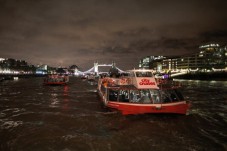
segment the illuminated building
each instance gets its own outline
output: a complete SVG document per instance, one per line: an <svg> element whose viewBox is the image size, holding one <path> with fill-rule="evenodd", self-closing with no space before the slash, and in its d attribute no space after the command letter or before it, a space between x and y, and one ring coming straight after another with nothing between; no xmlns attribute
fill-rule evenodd
<svg viewBox="0 0 227 151"><path fill-rule="evenodd" d="M227 68L227 46L221 46L218 44L206 44L208 45L203 45L199 47L199 52L191 55L189 56L176 56L162 57L158 59L153 59L157 57L155 56L150 56L140 60L139 65L140 68L144 68L158 70L179 70L183 69L190 70L199 70L203 71L204 70L225 69Z"/></svg>
<svg viewBox="0 0 227 151"><path fill-rule="evenodd" d="M23 60L19 60L10 58L0 58L0 74L4 73L13 74L29 74L34 72L35 68L33 65L28 65L28 63L27 62Z"/></svg>
<svg viewBox="0 0 227 151"><path fill-rule="evenodd" d="M148 56L140 60L139 64L139 68L150 69L160 70L161 66L161 64L162 60L166 58L167 57L161 56Z"/></svg>

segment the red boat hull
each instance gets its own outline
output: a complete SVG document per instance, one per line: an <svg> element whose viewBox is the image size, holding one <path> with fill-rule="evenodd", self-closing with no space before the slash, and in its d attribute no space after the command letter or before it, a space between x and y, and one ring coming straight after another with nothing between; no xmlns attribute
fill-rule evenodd
<svg viewBox="0 0 227 151"><path fill-rule="evenodd" d="M119 110L124 115L133 114L137 114L154 113L165 113L182 114L187 114L189 109L190 105L189 103L185 101L177 102L162 104L145 104L127 103L115 102L109 101L106 106L110 108Z"/></svg>

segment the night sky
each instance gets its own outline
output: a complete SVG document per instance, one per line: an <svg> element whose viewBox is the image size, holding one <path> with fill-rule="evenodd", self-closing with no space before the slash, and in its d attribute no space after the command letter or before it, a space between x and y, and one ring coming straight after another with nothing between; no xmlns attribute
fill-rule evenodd
<svg viewBox="0 0 227 151"><path fill-rule="evenodd" d="M138 61L142 58L149 55L183 55L197 52L199 45L211 42L223 43L227 42L227 0L0 0L0 58L11 58L24 60L31 64L47 64L51 66L67 66L75 64L85 70L91 68L96 60L100 63L110 63L114 60L120 69L127 69L138 68Z"/></svg>

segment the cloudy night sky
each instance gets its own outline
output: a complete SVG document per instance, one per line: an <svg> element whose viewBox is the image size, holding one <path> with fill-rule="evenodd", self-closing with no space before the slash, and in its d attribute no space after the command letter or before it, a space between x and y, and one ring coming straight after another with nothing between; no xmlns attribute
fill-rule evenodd
<svg viewBox="0 0 227 151"><path fill-rule="evenodd" d="M120 69L130 69L138 67L138 61L142 58L149 55L183 55L197 52L199 45L214 42L223 43L227 42L227 0L0 0L0 58L11 58L24 60L31 64L47 64L51 66L67 66L75 64L85 70L91 68L96 60L100 63L110 63L114 60Z"/></svg>

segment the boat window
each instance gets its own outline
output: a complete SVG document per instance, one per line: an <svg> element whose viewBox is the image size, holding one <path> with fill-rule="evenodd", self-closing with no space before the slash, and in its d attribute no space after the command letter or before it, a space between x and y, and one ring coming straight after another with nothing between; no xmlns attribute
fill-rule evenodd
<svg viewBox="0 0 227 151"><path fill-rule="evenodd" d="M179 99L175 91L176 90L164 90L163 89L162 94L163 103L166 103L179 101Z"/></svg>
<svg viewBox="0 0 227 151"><path fill-rule="evenodd" d="M140 90L140 95L141 97L140 102L143 103L150 104L148 103L153 103L153 101L151 97L151 94L149 89L143 89L145 90Z"/></svg>
<svg viewBox="0 0 227 151"><path fill-rule="evenodd" d="M142 90L131 90L130 93L130 102L135 103L147 103L145 104L153 103L150 91L149 89L146 89Z"/></svg>
<svg viewBox="0 0 227 151"><path fill-rule="evenodd" d="M170 97L172 102L179 101L178 97L174 90L170 90L169 93L170 91Z"/></svg>
<svg viewBox="0 0 227 151"><path fill-rule="evenodd" d="M180 90L178 89L176 89L174 90L176 94L180 100L184 100L184 98Z"/></svg>
<svg viewBox="0 0 227 151"><path fill-rule="evenodd" d="M118 99L117 100L118 96L118 90L116 90L110 89L109 92L109 100L112 101L117 101Z"/></svg>
<svg viewBox="0 0 227 151"><path fill-rule="evenodd" d="M152 73L150 72L136 72L136 77L152 77Z"/></svg>
<svg viewBox="0 0 227 151"><path fill-rule="evenodd" d="M171 101L170 94L167 90L163 90L162 92L161 90L161 96L162 100L161 98L162 102L163 103L170 103Z"/></svg>
<svg viewBox="0 0 227 151"><path fill-rule="evenodd" d="M139 91L137 90L131 90L130 93L130 102L135 103L139 102L140 96Z"/></svg>
<svg viewBox="0 0 227 151"><path fill-rule="evenodd" d="M129 102L129 90L120 90L119 93L119 101L122 102Z"/></svg>
<svg viewBox="0 0 227 151"><path fill-rule="evenodd" d="M150 90L151 97L153 101L154 104L162 103L161 99L160 98L160 94L159 90L151 89L153 90Z"/></svg>

